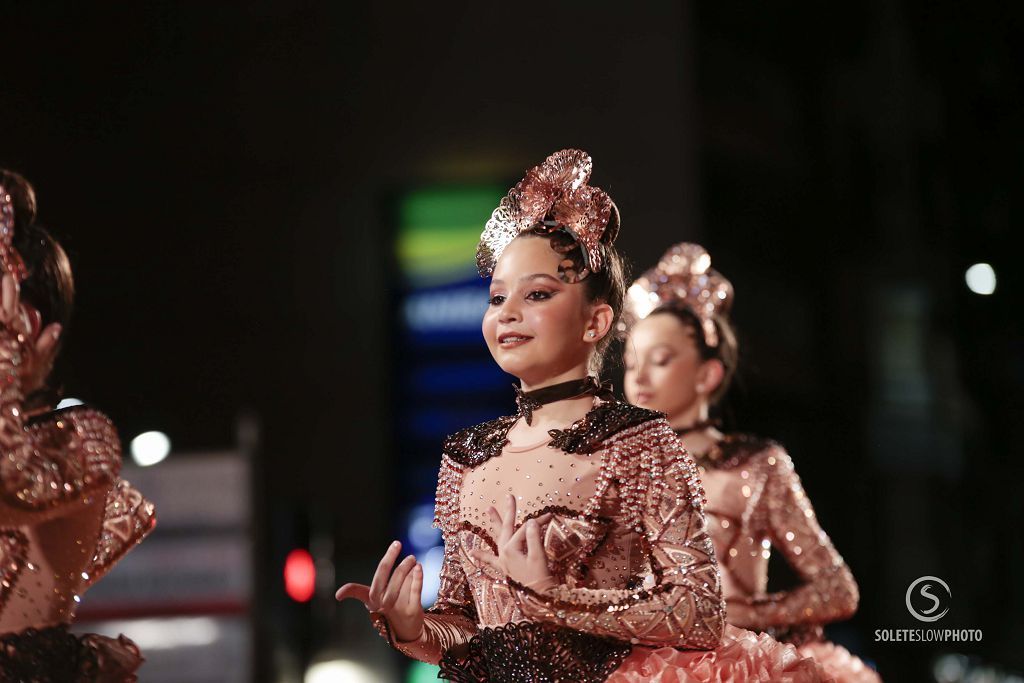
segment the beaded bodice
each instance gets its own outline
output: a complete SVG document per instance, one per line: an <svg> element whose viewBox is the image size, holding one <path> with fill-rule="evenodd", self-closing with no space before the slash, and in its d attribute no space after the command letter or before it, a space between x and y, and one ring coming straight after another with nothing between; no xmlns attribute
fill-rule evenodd
<svg viewBox="0 0 1024 683"><path fill-rule="evenodd" d="M445 536L446 558L437 610L472 615L478 626L497 626L526 620L550 623L629 642L708 648L716 646L722 624L718 574L702 514L703 496L693 463L661 415L614 401L602 401L582 419L564 430L552 430L549 441L524 447L510 447L506 436L514 420L503 418L458 434L448 441L439 479L436 521ZM486 510L509 492L517 498L518 526L530 518L551 514L541 528L549 568L560 584L544 593L534 592L471 558L471 550L495 551L493 529Z"/></svg>

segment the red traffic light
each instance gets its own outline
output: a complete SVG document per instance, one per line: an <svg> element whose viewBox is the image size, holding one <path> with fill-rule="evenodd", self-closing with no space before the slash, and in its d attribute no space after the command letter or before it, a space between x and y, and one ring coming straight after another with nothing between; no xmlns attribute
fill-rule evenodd
<svg viewBox="0 0 1024 683"><path fill-rule="evenodd" d="M284 566L284 578L285 590L289 597L298 602L308 602L313 596L315 592L316 571L313 559L310 553L304 549L294 549L287 555Z"/></svg>

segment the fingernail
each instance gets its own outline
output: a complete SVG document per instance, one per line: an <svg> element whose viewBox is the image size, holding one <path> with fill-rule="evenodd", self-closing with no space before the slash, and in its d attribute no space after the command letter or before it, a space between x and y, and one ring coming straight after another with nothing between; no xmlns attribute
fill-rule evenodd
<svg viewBox="0 0 1024 683"><path fill-rule="evenodd" d="M392 542L390 547L393 548L397 547L399 544L400 543L396 540Z"/></svg>

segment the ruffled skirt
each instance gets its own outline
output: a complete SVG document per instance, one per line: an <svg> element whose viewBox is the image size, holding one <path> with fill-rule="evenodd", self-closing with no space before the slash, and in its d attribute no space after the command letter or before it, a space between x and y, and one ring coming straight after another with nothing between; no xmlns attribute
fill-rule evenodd
<svg viewBox="0 0 1024 683"><path fill-rule="evenodd" d="M816 683L834 680L818 663L797 651L794 646L780 643L769 636L726 625L721 646L710 651L677 650L669 647L657 648L634 647L631 653L606 681L609 683Z"/></svg>
<svg viewBox="0 0 1024 683"><path fill-rule="evenodd" d="M813 658L838 683L881 683L881 678L873 669L864 664L864 662L844 648L827 641L804 644L798 648L799 653L805 657Z"/></svg>

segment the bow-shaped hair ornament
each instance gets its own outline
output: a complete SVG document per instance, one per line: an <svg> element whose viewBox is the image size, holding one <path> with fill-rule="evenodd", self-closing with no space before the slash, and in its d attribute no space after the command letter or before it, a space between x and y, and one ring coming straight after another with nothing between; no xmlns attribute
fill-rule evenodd
<svg viewBox="0 0 1024 683"><path fill-rule="evenodd" d="M552 248L563 257L559 267L560 278L569 283L578 282L603 268L602 245L612 244L617 236L619 225L618 211L610 197L603 190L587 185L592 169L592 159L585 151L567 149L552 154L541 164L530 169L501 201L486 224L477 247L476 260L480 277L489 277L505 248L519 235L530 232L551 237Z"/></svg>
<svg viewBox="0 0 1024 683"><path fill-rule="evenodd" d="M711 257L704 247L694 243L682 242L670 247L655 267L642 274L627 291L623 314L622 326L626 329L659 309L667 307L682 307L691 311L699 320L707 346L717 347L719 342L714 316L728 313L733 297L733 289L730 282L718 272L711 268Z"/></svg>

